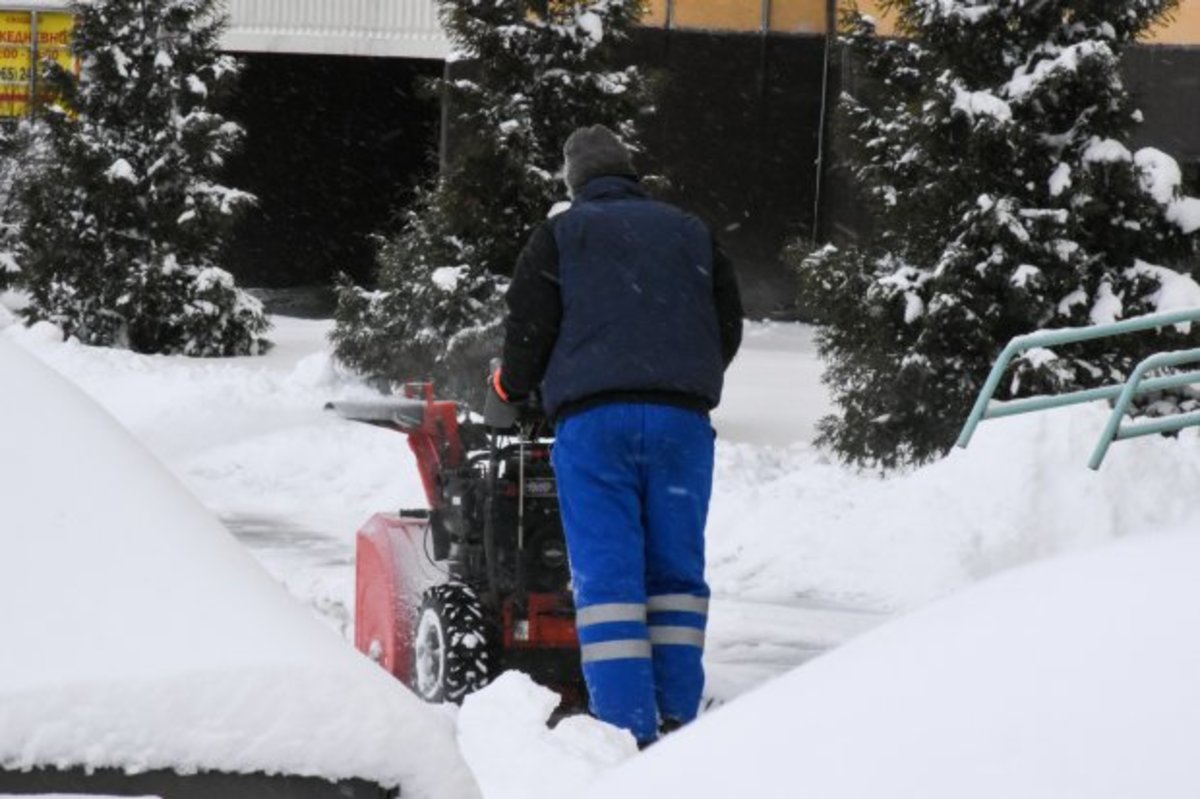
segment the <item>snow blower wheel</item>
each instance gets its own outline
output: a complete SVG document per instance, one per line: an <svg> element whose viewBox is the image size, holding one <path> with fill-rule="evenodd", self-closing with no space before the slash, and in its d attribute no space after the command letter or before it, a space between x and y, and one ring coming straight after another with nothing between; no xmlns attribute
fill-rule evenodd
<svg viewBox="0 0 1200 799"><path fill-rule="evenodd" d="M415 692L423 699L430 702L459 701L464 696L487 685L493 676L493 649L482 605L474 591L462 584L451 583L432 587L425 593L418 616L413 648L414 666L413 671Z"/></svg>

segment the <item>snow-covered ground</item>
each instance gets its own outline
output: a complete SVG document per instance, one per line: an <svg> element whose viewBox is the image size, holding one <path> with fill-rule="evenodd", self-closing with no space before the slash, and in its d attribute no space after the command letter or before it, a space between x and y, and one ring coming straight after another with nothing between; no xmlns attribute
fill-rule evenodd
<svg viewBox="0 0 1200 799"><path fill-rule="evenodd" d="M725 402L713 418L719 438L716 482L709 528L709 576L715 592L707 657L710 700L727 701L898 615L1016 565L1124 537L1186 526L1200 531L1200 438L1191 430L1174 439L1156 437L1118 444L1099 474L1086 470L1086 460L1107 416L1103 407L1085 407L985 423L971 447L931 466L886 479L842 467L811 446L814 422L829 409L810 328L798 324L750 324L743 350L730 372ZM264 358L210 361L140 356L61 343L45 328L28 331L11 326L0 335L18 340L100 402L154 452L288 589L346 637L352 617L354 531L375 510L422 505L423 495L406 443L394 433L336 419L321 409L328 399L367 395L370 390L333 368L324 339L330 323L276 317L276 350ZM540 715L548 699L515 679L475 697L463 710L475 733L490 728L493 742L522 741L560 763L559 795L629 752L594 728L548 732ZM535 795L534 786L478 757L473 763L488 799ZM460 724L460 743L471 760L470 734Z"/></svg>
<svg viewBox="0 0 1200 799"><path fill-rule="evenodd" d="M665 795L705 799L819 797L823 799L1135 799L1190 799L1200 795L1200 764L1196 756L1196 731L1200 726L1200 639L1194 633L1200 626L1200 535L1190 526L1172 532L1129 538L1111 545L1014 569L880 628L712 713L601 778L583 795L590 799L657 799Z"/></svg>
<svg viewBox="0 0 1200 799"><path fill-rule="evenodd" d="M267 357L208 360L145 356L59 343L50 329L7 331L95 398L146 444L286 586L347 637L352 636L354 531L376 510L424 505L424 497L406 440L393 432L343 421L322 409L328 399L367 395L371 391L332 365L325 340L330 322L275 317L275 348ZM744 350L731 373L727 400L714 420L721 436L712 533L716 563L714 582L729 573L728 586L712 611L709 696L722 701L831 647L877 622L880 604L861 603L853 590L813 596L790 573L767 569L759 579L746 576L739 549L778 532L761 528L758 520L743 520L758 491L784 478L803 458L822 461L808 446L816 419L828 411L810 329L801 325L751 325ZM782 534L786 538L796 519L787 519Z"/></svg>

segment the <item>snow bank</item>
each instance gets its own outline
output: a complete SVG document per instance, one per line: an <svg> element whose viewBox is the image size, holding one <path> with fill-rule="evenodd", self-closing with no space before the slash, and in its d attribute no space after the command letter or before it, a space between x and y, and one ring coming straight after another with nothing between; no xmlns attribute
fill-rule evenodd
<svg viewBox="0 0 1200 799"><path fill-rule="evenodd" d="M1200 795L1200 767L1196 764L1195 731L1200 728L1200 639L1193 632L1200 628L1200 538L1193 527L1176 534L1139 539L1015 571L877 630L712 713L599 780L585 796L659 799L667 785L669 795L703 798L812 796L827 799L910 797L924 799L1055 797L1183 799Z"/></svg>
<svg viewBox="0 0 1200 799"><path fill-rule="evenodd" d="M547 721L560 702L560 696L520 672L505 673L485 689L466 698L458 715L459 741L463 754L481 785L486 787L486 799L558 799L575 796L601 773L638 753L636 742L629 733L587 716L565 718L552 729L547 728Z"/></svg>
<svg viewBox="0 0 1200 799"><path fill-rule="evenodd" d="M469 797L478 793L455 747L452 724L342 642L283 592L230 535L112 419L11 340L0 339L0 371L7 387L0 395L0 626L0 767L70 766L281 773L337 779L356 777L404 787L405 795Z"/></svg>
<svg viewBox="0 0 1200 799"><path fill-rule="evenodd" d="M1099 404L983 423L968 450L955 450L944 460L903 475L884 479L847 470L805 444L780 449L721 443L718 447L716 485L708 529L709 580L717 594L750 600L782 603L810 597L887 609L912 607L999 571L1049 555L1190 521L1200 528L1196 487L1200 485L1200 442L1194 429L1176 439L1153 437L1123 442L1114 448L1099 473L1085 467L1108 416L1107 406Z"/></svg>
<svg viewBox="0 0 1200 799"><path fill-rule="evenodd" d="M100 403L158 457L209 510L217 514L295 594L310 602L323 618L351 637L354 532L368 516L382 509L424 506L425 498L413 457L403 437L393 432L342 420L322 410L327 400L378 396L332 362L325 339L332 322L273 317L275 347L267 356L218 359L152 356L62 342L62 332L48 325L0 331L0 338L15 338Z"/></svg>

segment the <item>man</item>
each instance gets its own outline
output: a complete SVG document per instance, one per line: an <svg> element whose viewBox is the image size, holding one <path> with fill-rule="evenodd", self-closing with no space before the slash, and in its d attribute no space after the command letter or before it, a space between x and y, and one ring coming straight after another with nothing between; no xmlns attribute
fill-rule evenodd
<svg viewBox="0 0 1200 799"><path fill-rule="evenodd" d="M564 177L573 199L571 207L536 229L520 256L506 299L508 310L502 368L493 375L493 387L502 400L515 401L539 388L544 411L557 424L553 458L572 574L583 668L595 716L631 731L643 746L660 733L696 718L703 687L702 657L709 591L704 578L704 530L712 484L714 435L707 413L719 403L725 371L741 343L742 311L734 269L701 221L671 206L651 200L639 184L629 152L611 131L600 125L575 130L564 146Z"/></svg>

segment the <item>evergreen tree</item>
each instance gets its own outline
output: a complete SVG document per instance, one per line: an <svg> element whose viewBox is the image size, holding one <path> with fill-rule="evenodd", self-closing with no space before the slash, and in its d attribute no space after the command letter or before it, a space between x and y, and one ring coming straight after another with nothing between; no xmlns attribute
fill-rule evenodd
<svg viewBox="0 0 1200 799"><path fill-rule="evenodd" d="M251 195L219 184L217 175L242 138L241 129L214 110L236 79L239 63L217 50L224 19L215 0L96 0L71 6L76 18L72 47L82 67L78 75L49 63L45 80L56 98L40 113L42 159L17 182L22 215L20 238L21 280L33 299L25 317L52 321L87 344L124 346L137 351L212 356L262 352L269 345L262 336L268 326L259 302L236 287L231 276L217 266L218 252L236 214L255 200Z"/></svg>
<svg viewBox="0 0 1200 799"><path fill-rule="evenodd" d="M377 259L377 291L342 284L333 339L339 359L359 370L383 380L437 379L443 393L469 399L482 382L486 360L498 351L503 288L524 242L565 191L558 177L563 142L576 127L600 122L619 132L630 146L637 149L636 117L647 102L643 79L637 68L614 68L614 51L641 15L643 0L439 0L442 22L459 54L473 62L468 76L434 83L455 118L453 153L439 176L419 189L415 200L404 214L400 231L382 240Z"/></svg>
<svg viewBox="0 0 1200 799"><path fill-rule="evenodd" d="M22 122L15 125L0 125L0 293L17 284L21 270L19 254L20 206L15 197L16 180L28 158L27 149L24 145L28 132L28 125ZM0 316L4 315L4 311L0 309Z"/></svg>
<svg viewBox="0 0 1200 799"><path fill-rule="evenodd" d="M1096 324L1200 301L1200 289L1193 280L1200 201L1182 195L1180 169L1173 159L1156 149L1130 150L1131 135L1141 118L1119 76L1120 53L1175 8L1173 0L885 0L905 36L897 40L877 37L871 20L851 11L845 43L863 70L862 86L841 99L840 115L849 149L847 160L876 226L863 242L806 255L795 250L805 300L826 314L819 345L829 364L825 378L842 413L823 421L821 441L851 462L887 467L925 461L948 451L999 350L1011 337L1039 329ZM1197 337L1169 331L1023 355L999 398L1076 389L1123 381L1134 363L1149 350L1177 347Z"/></svg>

